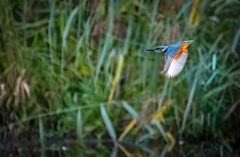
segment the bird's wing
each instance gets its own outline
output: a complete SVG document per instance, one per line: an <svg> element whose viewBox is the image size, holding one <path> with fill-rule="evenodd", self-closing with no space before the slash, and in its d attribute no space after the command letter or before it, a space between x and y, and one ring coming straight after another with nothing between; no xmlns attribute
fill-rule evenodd
<svg viewBox="0 0 240 157"><path fill-rule="evenodd" d="M176 54L178 54L181 47L181 45L171 45L167 47L165 54L165 60L164 67L162 73L164 73L168 70L171 63L173 59L174 57L175 59Z"/></svg>
<svg viewBox="0 0 240 157"><path fill-rule="evenodd" d="M171 45L167 47L165 55L166 54L168 56L174 56L178 53L182 46L183 45L177 44L178 45L175 44L173 45Z"/></svg>
<svg viewBox="0 0 240 157"><path fill-rule="evenodd" d="M169 68L172 61L174 57L169 55L170 56L165 55L165 60L164 67L162 72L164 73L167 72L167 71Z"/></svg>
<svg viewBox="0 0 240 157"><path fill-rule="evenodd" d="M183 52L178 58L173 58L172 56L168 56L165 64L163 72L164 72L167 77L173 77L179 74L182 70L185 65L186 61L188 57L188 53L187 52Z"/></svg>

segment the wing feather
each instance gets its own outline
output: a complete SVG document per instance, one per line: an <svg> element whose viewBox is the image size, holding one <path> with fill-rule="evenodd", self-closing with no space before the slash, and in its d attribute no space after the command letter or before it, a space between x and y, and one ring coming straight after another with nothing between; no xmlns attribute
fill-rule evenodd
<svg viewBox="0 0 240 157"><path fill-rule="evenodd" d="M164 67L164 72L166 76L171 78L172 77L173 77L177 75L181 72L185 65L186 61L188 57L188 53L187 52L183 52L177 59L170 57L168 57L166 63Z"/></svg>
<svg viewBox="0 0 240 157"><path fill-rule="evenodd" d="M165 56L165 62L164 67L162 72L164 73L168 71L166 70L168 70L170 66L172 61L173 61L173 57L171 56L167 56L169 57Z"/></svg>

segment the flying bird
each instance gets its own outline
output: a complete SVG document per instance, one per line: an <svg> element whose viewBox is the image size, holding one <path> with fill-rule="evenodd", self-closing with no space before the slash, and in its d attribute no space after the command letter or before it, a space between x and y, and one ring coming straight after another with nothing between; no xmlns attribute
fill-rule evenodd
<svg viewBox="0 0 240 157"><path fill-rule="evenodd" d="M189 40L185 41L177 42L177 43L165 46L157 46L151 49L147 49L147 51L150 51L159 53L163 53L165 56L165 60L164 67L162 71L163 74L170 78L177 76L182 70L183 69L188 57L188 52L187 48L193 43L193 40Z"/></svg>

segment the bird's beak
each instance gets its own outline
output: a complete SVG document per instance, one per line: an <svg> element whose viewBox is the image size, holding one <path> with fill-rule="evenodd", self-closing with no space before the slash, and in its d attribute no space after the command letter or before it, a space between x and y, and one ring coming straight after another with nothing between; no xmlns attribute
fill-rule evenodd
<svg viewBox="0 0 240 157"><path fill-rule="evenodd" d="M184 42L193 43L194 40L188 40Z"/></svg>

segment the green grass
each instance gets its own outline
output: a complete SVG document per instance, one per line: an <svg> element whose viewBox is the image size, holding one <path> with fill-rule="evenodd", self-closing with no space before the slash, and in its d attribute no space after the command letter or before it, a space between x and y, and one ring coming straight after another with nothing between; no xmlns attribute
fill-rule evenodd
<svg viewBox="0 0 240 157"><path fill-rule="evenodd" d="M90 135L95 135L100 139L104 139L108 133L111 138L117 140L125 130L126 134L123 140L126 143L131 142L142 143L153 140L165 143L171 147L171 142L178 142L179 137L186 141L191 136L198 137L211 136L229 152L235 152L232 147L239 137L239 107L236 103L239 99L239 92L240 82L239 78L240 18L240 2L236 0L222 1L216 0L212 1L208 0L193 3L192 1L145 1L141 0L131 1L116 1L112 0L94 1L53 1L49 0L33 1L18 0L13 2L2 0L0 14L0 81L1 85L0 98L0 135L9 134L13 136L17 136L15 132L21 133L28 132L35 132L39 133L41 144L44 145L44 137L72 134L78 137L79 141ZM186 66L179 76L170 80L160 74L164 59L162 55L146 53L145 49L161 44L168 44L193 38L194 42L189 49L190 54ZM133 119L137 119L132 129L130 124ZM31 92L28 97L28 88ZM15 92L18 87L19 92Z"/></svg>

